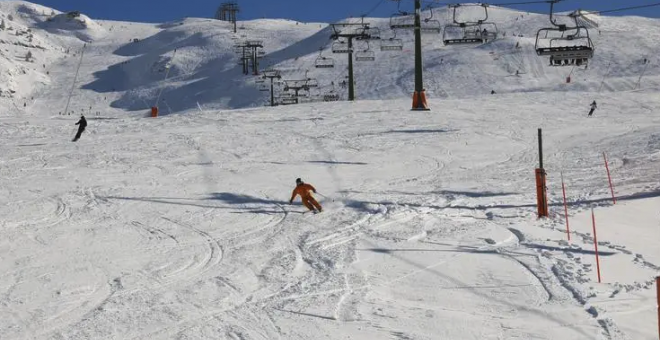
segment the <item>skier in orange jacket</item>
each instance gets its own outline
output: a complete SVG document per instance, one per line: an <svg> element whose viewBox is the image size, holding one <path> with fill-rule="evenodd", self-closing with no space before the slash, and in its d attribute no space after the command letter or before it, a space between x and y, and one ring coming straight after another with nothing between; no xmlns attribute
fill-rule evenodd
<svg viewBox="0 0 660 340"><path fill-rule="evenodd" d="M300 178L296 178L296 188L292 191L292 196L289 203L291 204L296 196L299 195L301 196L302 202L309 210L315 213L322 211L322 207L315 199L310 192L316 193L316 189L311 185L303 182Z"/></svg>

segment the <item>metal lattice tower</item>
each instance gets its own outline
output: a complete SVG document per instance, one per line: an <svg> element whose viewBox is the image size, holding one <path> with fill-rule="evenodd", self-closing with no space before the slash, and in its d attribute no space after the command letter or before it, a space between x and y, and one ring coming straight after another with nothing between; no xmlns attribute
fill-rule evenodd
<svg viewBox="0 0 660 340"><path fill-rule="evenodd" d="M243 70L243 74L248 75L250 74L250 66L252 66L252 75L259 75L259 60L265 56L265 52L262 50L263 46L263 42L259 40L247 40L236 44L234 47L239 56L239 65L242 65Z"/></svg>
<svg viewBox="0 0 660 340"><path fill-rule="evenodd" d="M279 70L273 69L267 69L263 71L263 77L266 78L270 79L270 104L271 106L275 106L276 104L274 100L274 79L281 79L281 73Z"/></svg>
<svg viewBox="0 0 660 340"><path fill-rule="evenodd" d="M348 77L349 89L348 100L352 101L355 100L354 78L353 67L353 39L362 40L366 40L371 39L371 35L369 33L369 23L360 22L362 23L339 23L331 24L333 31L331 37L333 40L337 40L341 38L347 40L347 45L345 49L332 51L336 53L348 53L348 69L349 73Z"/></svg>
<svg viewBox="0 0 660 340"><path fill-rule="evenodd" d="M227 21L233 23L234 29L234 33L238 32L237 31L237 24L236 26L237 18L237 13L241 10L236 2L226 2L221 4L221 5L216 12L215 18L218 20Z"/></svg>

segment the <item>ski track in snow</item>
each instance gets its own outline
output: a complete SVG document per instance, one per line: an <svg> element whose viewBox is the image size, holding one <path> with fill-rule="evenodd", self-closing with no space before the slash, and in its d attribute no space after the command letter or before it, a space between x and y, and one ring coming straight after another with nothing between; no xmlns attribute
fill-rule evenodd
<svg viewBox="0 0 660 340"><path fill-rule="evenodd" d="M314 103L332 89L344 100L345 55L331 54L328 24L267 19L239 22L243 29L233 35L227 22L190 18L163 24L97 21L81 15L76 20L61 14L46 22L52 9L23 2L0 2L0 13L12 30L0 30L0 69L0 104L0 195L0 334L12 339L164 339L205 338L238 340L331 338L336 339L594 339L621 340L654 338L654 277L660 273L657 220L660 150L657 90L660 80L655 54L658 20L635 17L597 17L601 34L591 30L598 51L587 69L574 69L571 84L564 82L570 68L547 67L547 58L538 57L528 33L547 25L547 17L490 6L489 16L507 36L478 46L443 46L437 35L423 34L425 85L433 112L410 112L410 89L414 88L411 32L396 32L406 45L401 53L381 52L377 43L369 44L378 58L374 64L355 62L356 102ZM252 78L241 74L232 46L243 38L263 40L266 54L261 64L283 70L283 79L309 77L320 82L298 106L259 107L267 95ZM535 129L543 128L551 218L536 220L534 169L538 160ZM316 185L324 212L309 214L299 202L286 206L296 176ZM596 283L590 208L597 212L603 283ZM566 241L559 172L566 179L572 240ZM69 143L77 116L84 112L90 124L78 143ZM601 155L606 151L619 201L613 206ZM83 41L87 44L68 113L61 114L75 76ZM314 68L319 50L337 63L333 69ZM159 119L147 119L147 111L162 90ZM388 37L389 18L365 18ZM585 121L589 101L598 100L596 115ZM433 13L442 23L450 12L439 7ZM19 57L28 49L34 54L34 63ZM166 64L171 78L163 80Z"/></svg>

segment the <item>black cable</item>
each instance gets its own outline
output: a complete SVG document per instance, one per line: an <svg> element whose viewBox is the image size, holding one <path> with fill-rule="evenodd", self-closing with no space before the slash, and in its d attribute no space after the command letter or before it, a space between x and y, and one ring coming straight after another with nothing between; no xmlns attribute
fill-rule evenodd
<svg viewBox="0 0 660 340"><path fill-rule="evenodd" d="M545 0L541 0L543 1L533 1L521 2L517 2L497 3L489 3L489 5L499 6L518 5L534 4L543 3L549 3L553 1Z"/></svg>
<svg viewBox="0 0 660 340"><path fill-rule="evenodd" d="M635 6L622 8L616 9L607 10L601 11L589 11L591 12L595 12L600 14L605 13L616 12L629 10L643 8L658 6L660 6L660 3L653 3L655 4L643 5Z"/></svg>
<svg viewBox="0 0 660 340"><path fill-rule="evenodd" d="M372 13L379 7L380 7L385 0L382 0L376 4L372 9L365 14L365 16L369 16Z"/></svg>

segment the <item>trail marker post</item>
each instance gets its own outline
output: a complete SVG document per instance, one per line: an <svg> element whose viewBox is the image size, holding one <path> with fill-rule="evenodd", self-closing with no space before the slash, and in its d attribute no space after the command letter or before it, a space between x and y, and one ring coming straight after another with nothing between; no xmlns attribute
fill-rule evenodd
<svg viewBox="0 0 660 340"><path fill-rule="evenodd" d="M543 167L542 139L542 130L540 127L538 130L539 160L539 168L537 168L535 172L536 174L537 203L538 217L548 217L547 191L546 184L546 173Z"/></svg>

